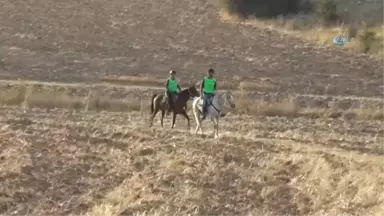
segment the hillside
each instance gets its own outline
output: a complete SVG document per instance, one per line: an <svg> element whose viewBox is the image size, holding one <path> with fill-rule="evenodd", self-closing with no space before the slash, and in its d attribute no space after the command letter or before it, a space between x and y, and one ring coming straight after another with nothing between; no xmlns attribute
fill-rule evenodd
<svg viewBox="0 0 384 216"><path fill-rule="evenodd" d="M383 150L383 64L367 55L357 55L334 48L325 48L273 30L222 21L216 1L166 0L162 1L144 0L65 0L2 0L0 9L0 215L105 215L128 216L167 215L384 215L384 200L382 189L384 185ZM212 139L212 123L208 120L203 123L204 135L194 133L195 124L189 100L188 114L191 119L191 130L186 130L186 122L181 116L177 117L175 129L170 129L170 116L165 117L164 128L160 128L159 115L155 119L153 127L149 127L150 99L153 93L163 93L163 81L171 68L176 70L184 85L198 82L209 67L216 68L219 90L229 87L235 97L236 109L220 120L220 137Z"/></svg>
<svg viewBox="0 0 384 216"><path fill-rule="evenodd" d="M306 115L290 116L239 115L234 113L221 120L219 139L211 139L212 125L208 122L204 122L205 136L196 135L185 130L185 121L178 116L176 130L169 129L171 118L165 118L165 128L160 128L157 116L153 129L148 127L148 100L139 101L135 94L147 95L139 89L96 88L109 93L109 98L117 94L125 95L126 101L111 102L100 112L91 107L88 111L69 108L70 103L77 103L87 100L80 100L81 91L89 88L57 86L61 89L80 90L77 94L71 96L44 94L36 87L36 92L20 106L0 106L0 178L2 182L0 189L0 213L10 215L38 214L61 215L65 214L98 215L166 215L174 214L209 215L226 215L233 214L252 215L259 214L266 215L287 214L291 215L356 214L383 215L382 188L384 184L382 161L383 120L367 119L348 119L346 114L343 118L312 118ZM113 112L118 104L125 103L124 109ZM53 109L55 102L62 109ZM106 104L103 98L99 104Z"/></svg>
<svg viewBox="0 0 384 216"><path fill-rule="evenodd" d="M200 80L207 68L212 67L216 69L221 80L237 77L250 80L264 78L268 78L280 88L276 91L322 94L342 94L366 96L380 96L382 92L382 64L365 56L354 56L336 49L314 47L297 39L268 30L253 27L229 24L220 21L215 1L202 1L170 0L159 2L140 0L125 1L121 0L106 1L52 1L41 0L37 1L2 1L1 19L0 23L2 27L0 57L4 64L5 71L0 73L0 78L9 79L21 78L26 79L58 81L96 81L108 75L134 75L164 77L170 68L180 71L179 77L194 81Z"/></svg>
<svg viewBox="0 0 384 216"><path fill-rule="evenodd" d="M368 23L383 24L383 8L384 4L383 1L375 0L335 0L339 9L339 13L344 18L346 22L350 23L358 21L364 21ZM318 0L313 0L316 1Z"/></svg>

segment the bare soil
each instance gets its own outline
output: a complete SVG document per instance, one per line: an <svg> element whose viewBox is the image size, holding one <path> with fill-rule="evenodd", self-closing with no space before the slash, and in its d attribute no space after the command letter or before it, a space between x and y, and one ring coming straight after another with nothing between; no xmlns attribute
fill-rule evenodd
<svg viewBox="0 0 384 216"><path fill-rule="evenodd" d="M201 79L207 69L211 67L216 69L219 80L238 78L253 80L268 78L279 88L273 91L297 93L370 96L382 96L383 70L382 63L363 55L358 56L332 48L319 48L295 38L265 29L221 22L216 4L212 1L202 1L170 0L159 2L140 0L125 1L121 0L105 1L98 0L78 1L58 1L52 2L44 0L36 1L6 1L1 2L1 18L0 23L2 27L0 55L4 66L0 78L9 79L30 79L44 81L97 81L106 76L115 75L132 75L166 77L170 67L178 71L180 79L195 82Z"/></svg>
<svg viewBox="0 0 384 216"><path fill-rule="evenodd" d="M71 108L67 105L75 101L87 102L86 93L93 91L85 86L53 86L41 85L26 97L18 94L5 104L4 95L1 96L0 121L0 170L2 182L0 189L0 213L9 215L32 214L49 214L53 215L74 214L97 215L152 215L187 214L198 215L261 214L266 215L281 214L310 215L335 214L363 214L382 215L384 201L382 195L384 181L382 161L383 153L383 118L350 118L346 115L351 109L342 109L343 101L335 101L343 115L333 116L321 116L321 106L315 102L311 108L315 110L310 116L299 111L308 107L299 103L294 105L264 100L274 111L258 112L248 111L249 115L231 113L220 121L220 139L211 139L212 125L209 121L204 122L205 135L198 135L186 130L186 121L178 116L175 129L169 129L171 117L165 117L165 128L160 128L158 115L153 128L148 128L150 91L142 89L119 88L115 86L93 88L106 93L100 96L97 109ZM366 102L356 99L363 104L377 107L374 101ZM238 109L248 109L250 104L238 104ZM376 111L360 109L363 115ZM4 87L9 100L12 91ZM64 96L60 91L70 93L71 97ZM117 104L123 108L116 111ZM68 108L58 110L55 106ZM192 118L192 129L196 126Z"/></svg>
<svg viewBox="0 0 384 216"><path fill-rule="evenodd" d="M13 215L33 214L46 215L80 214L85 215L257 215L325 215L383 215L384 198L382 191L384 181L382 161L383 153L383 64L364 55L355 55L331 48L320 48L297 39L270 30L221 22L214 1L167 0L159 2L143 0L32 1L13 1L5 0L0 2L0 41L0 90L0 214ZM149 96L163 90L146 87L119 86L99 83L105 76L144 76L164 79L170 68L176 69L181 80L199 81L209 67L216 69L219 82L232 79L261 84L259 90L234 90L238 108L220 121L220 138L211 139L212 125L209 121L204 122L205 135L196 135L187 130L182 116L177 118L176 129L170 130L170 117L166 117L164 129L156 121L153 128L148 128ZM37 82L16 82L15 79L29 79ZM48 83L42 81L53 81L66 83ZM193 128L195 124L189 111Z"/></svg>
<svg viewBox="0 0 384 216"><path fill-rule="evenodd" d="M5 108L1 109L0 129L1 143L1 213L9 215L32 214L48 214L57 215L68 214L117 215L123 212L127 215L160 214L226 215L231 214L293 214L297 215L312 214L368 214L379 215L383 213L383 198L381 192L383 184L382 149L382 121L350 121L297 118L296 119L241 116L229 116L221 121L221 138L215 140L209 137L211 130L206 122L206 136L194 135L185 132L185 122L180 119L176 130L169 130L170 119L166 119L166 128L160 130L158 122L154 129L147 128L145 111L125 113L93 112L69 112L61 109L48 111L33 109L24 112L20 108Z"/></svg>

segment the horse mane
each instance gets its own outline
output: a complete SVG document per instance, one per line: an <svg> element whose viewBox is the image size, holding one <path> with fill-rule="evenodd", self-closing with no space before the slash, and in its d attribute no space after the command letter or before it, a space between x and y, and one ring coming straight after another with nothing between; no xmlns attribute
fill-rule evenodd
<svg viewBox="0 0 384 216"><path fill-rule="evenodd" d="M188 92L189 88L185 88L181 90L179 94L183 93Z"/></svg>
<svg viewBox="0 0 384 216"><path fill-rule="evenodd" d="M187 91L193 88L195 88L196 89L195 85L191 85L190 87L182 89L180 92L180 93L185 92L189 92Z"/></svg>

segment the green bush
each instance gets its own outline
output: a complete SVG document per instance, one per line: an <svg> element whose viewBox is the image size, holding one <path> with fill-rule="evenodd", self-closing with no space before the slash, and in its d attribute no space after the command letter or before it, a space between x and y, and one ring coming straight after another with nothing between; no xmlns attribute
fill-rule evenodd
<svg viewBox="0 0 384 216"><path fill-rule="evenodd" d="M252 16L263 18L273 18L281 15L294 14L301 12L308 12L312 10L312 6L309 0L220 0L220 4L222 8L231 14L235 14L241 17L246 18Z"/></svg>

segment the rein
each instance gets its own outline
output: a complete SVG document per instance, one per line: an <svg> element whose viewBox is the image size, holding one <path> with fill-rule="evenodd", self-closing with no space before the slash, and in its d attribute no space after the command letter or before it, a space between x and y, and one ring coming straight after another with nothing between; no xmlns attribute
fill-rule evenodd
<svg viewBox="0 0 384 216"><path fill-rule="evenodd" d="M222 110L221 108L220 110L215 107L213 103L211 103L212 107L220 114Z"/></svg>
<svg viewBox="0 0 384 216"><path fill-rule="evenodd" d="M213 103L213 99L212 98L211 104L214 109L220 114L222 112L223 108L219 109L215 107ZM224 104L223 105L224 107Z"/></svg>
<svg viewBox="0 0 384 216"><path fill-rule="evenodd" d="M192 95L192 94L189 88L187 89L188 91L189 97L193 96Z"/></svg>
<svg viewBox="0 0 384 216"><path fill-rule="evenodd" d="M222 107L220 110L214 106L213 101L214 98L212 98L211 104L214 109L220 114L223 109Z"/></svg>

